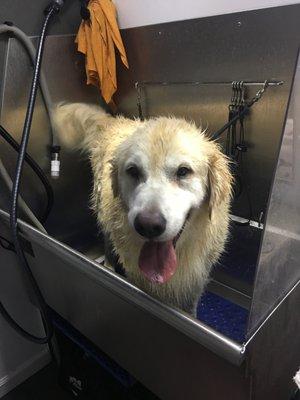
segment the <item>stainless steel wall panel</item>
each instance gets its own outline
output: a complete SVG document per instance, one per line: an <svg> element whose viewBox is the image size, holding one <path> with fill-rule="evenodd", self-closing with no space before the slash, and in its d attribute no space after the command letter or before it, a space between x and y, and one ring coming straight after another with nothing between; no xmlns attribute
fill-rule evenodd
<svg viewBox="0 0 300 400"><path fill-rule="evenodd" d="M300 256L300 117L300 61L298 60L294 83L288 110L287 117L272 189L263 239L254 288L253 299L249 323L249 334L255 330L257 326L283 297L300 278L299 260Z"/></svg>

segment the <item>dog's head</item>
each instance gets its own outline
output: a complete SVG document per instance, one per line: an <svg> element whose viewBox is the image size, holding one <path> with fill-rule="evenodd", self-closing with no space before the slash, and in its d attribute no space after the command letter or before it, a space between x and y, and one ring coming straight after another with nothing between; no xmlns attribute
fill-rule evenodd
<svg viewBox="0 0 300 400"><path fill-rule="evenodd" d="M209 141L194 125L182 120L167 118L159 118L146 122L119 147L113 163L112 174L112 182L115 197L119 195L128 211L128 220L131 227L145 242L140 255L139 265L144 274L153 282L164 283L174 274L176 267L176 260L175 245L192 211L206 206L208 218L213 218L214 209L229 197L231 188L231 177L228 167L226 158L214 143Z"/></svg>

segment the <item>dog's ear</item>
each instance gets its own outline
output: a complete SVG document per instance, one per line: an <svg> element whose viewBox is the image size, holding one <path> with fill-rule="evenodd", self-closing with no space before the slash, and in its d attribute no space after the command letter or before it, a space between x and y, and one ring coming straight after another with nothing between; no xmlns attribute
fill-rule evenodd
<svg viewBox="0 0 300 400"><path fill-rule="evenodd" d="M116 198L119 194L118 175L118 167L117 163L115 159L113 159L110 161L111 169L110 175L111 179L111 184L114 198L115 196Z"/></svg>
<svg viewBox="0 0 300 400"><path fill-rule="evenodd" d="M208 182L208 194L209 214L210 220L213 216L213 212L223 201L228 199L231 195L233 178L230 171L228 158L220 151L217 145L213 144L214 148L209 159Z"/></svg>

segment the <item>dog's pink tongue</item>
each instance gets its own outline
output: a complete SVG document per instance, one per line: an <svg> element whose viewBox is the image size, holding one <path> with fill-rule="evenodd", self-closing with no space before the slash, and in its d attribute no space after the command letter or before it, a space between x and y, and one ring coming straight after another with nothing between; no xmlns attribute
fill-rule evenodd
<svg viewBox="0 0 300 400"><path fill-rule="evenodd" d="M141 250L139 258L139 266L144 275L152 282L162 284L166 282L171 278L175 271L177 266L177 262L175 250L172 241L163 242L159 242L149 241L144 244Z"/></svg>

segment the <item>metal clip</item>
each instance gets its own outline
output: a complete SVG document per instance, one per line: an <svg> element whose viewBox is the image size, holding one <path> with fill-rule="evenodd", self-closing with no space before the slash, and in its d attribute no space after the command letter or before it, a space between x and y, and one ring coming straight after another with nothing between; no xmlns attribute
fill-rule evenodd
<svg viewBox="0 0 300 400"><path fill-rule="evenodd" d="M265 81L262 88L256 93L251 102L251 104L255 103L260 100L263 95L267 89L269 85L269 81L267 80L265 80Z"/></svg>

